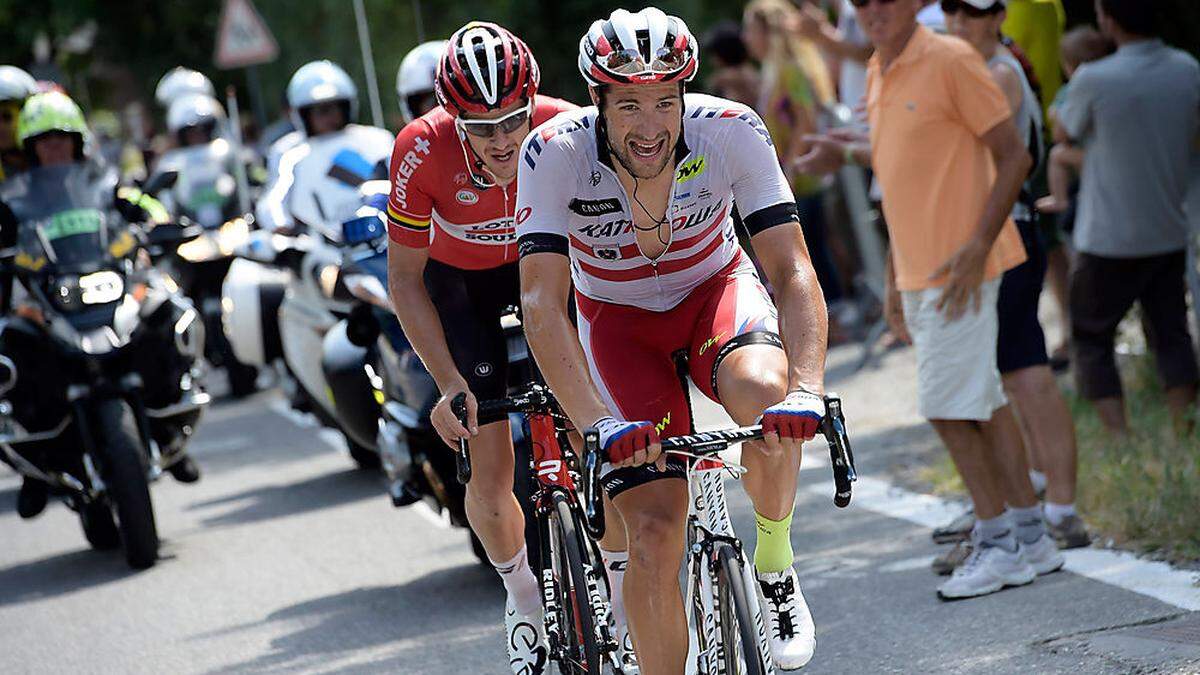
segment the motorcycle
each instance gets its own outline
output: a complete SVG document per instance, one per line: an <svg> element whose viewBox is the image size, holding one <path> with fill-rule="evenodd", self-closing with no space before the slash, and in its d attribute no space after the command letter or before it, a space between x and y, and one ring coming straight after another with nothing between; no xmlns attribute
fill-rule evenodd
<svg viewBox="0 0 1200 675"><path fill-rule="evenodd" d="M146 258L154 259L200 232L177 224L160 224L148 231L128 224L114 209L115 173L87 164L35 168L5 184L2 197L20 223L15 247L0 251L0 259L10 266L26 295L0 325L0 457L27 479L40 480L78 514L85 537L95 550L115 549L123 544L127 564L138 569L154 565L159 543L149 485L185 456L184 450L210 398L201 386L198 362L204 343L204 327L196 310ZM174 179L171 173L144 187L151 194Z"/></svg>
<svg viewBox="0 0 1200 675"><path fill-rule="evenodd" d="M239 399L256 391L258 368L239 359L222 329L221 295L223 282L234 259L233 252L246 241L255 223L253 215L239 213L237 184L230 166L235 159L232 145L222 138L206 144L173 150L160 161L159 169L179 172L179 179L164 195L163 202L177 219L198 224L204 229L201 236L178 247L164 261L168 271L200 311L206 331L205 357L214 367L224 369L228 375L231 394Z"/></svg>
<svg viewBox="0 0 1200 675"><path fill-rule="evenodd" d="M403 332L387 298L386 238L382 202L361 210L362 215L343 224L343 242L347 246L338 284L352 304L349 313L326 334L322 360L336 413L343 429L379 455L392 505L401 508L421 500L455 526L470 529L465 510L465 487L456 478L455 457L430 424L430 413L441 393ZM531 382L532 364L520 325L514 312L503 319L509 347L509 382L514 388ZM510 420L516 456L514 483L521 505L530 504L528 467L530 452L524 419L516 415ZM536 553L537 538L531 511L527 513L527 541ZM489 562L477 535L470 533L472 549L481 563Z"/></svg>

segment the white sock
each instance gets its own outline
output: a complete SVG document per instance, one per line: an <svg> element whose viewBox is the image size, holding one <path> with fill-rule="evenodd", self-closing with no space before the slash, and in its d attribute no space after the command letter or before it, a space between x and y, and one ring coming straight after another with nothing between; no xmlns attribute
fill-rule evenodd
<svg viewBox="0 0 1200 675"><path fill-rule="evenodd" d="M1044 511L1046 519L1050 524L1056 526L1060 525L1066 517L1076 515L1075 504L1058 504L1047 501L1044 505Z"/></svg>
<svg viewBox="0 0 1200 675"><path fill-rule="evenodd" d="M1040 494L1044 493L1047 485L1047 477L1043 472L1031 469L1029 472L1029 476L1035 493Z"/></svg>
<svg viewBox="0 0 1200 675"><path fill-rule="evenodd" d="M623 599L623 581L628 561L628 551L607 551L602 549L601 554L610 586L611 592L610 602L615 624L619 627L627 626L625 609Z"/></svg>
<svg viewBox="0 0 1200 675"><path fill-rule="evenodd" d="M500 576L503 584L517 614L524 616L533 615L541 605L540 590L536 579L529 565L526 547L522 546L518 553L511 560L501 563L489 560Z"/></svg>

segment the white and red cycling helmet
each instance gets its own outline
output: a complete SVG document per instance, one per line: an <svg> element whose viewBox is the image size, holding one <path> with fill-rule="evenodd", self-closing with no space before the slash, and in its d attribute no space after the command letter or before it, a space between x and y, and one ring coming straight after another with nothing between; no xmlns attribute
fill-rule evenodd
<svg viewBox="0 0 1200 675"><path fill-rule="evenodd" d="M485 113L503 108L524 97L532 102L540 82L540 72L536 61L525 43L503 27L489 22L471 22L456 31L450 38L439 64L435 81L435 93L440 104L455 118L463 113Z"/></svg>
<svg viewBox="0 0 1200 675"><path fill-rule="evenodd" d="M698 70L698 50L696 40L682 20L653 7L648 7L636 13L621 9L614 10L608 18L595 21L580 41L578 68L590 86L611 84L689 82Z"/></svg>

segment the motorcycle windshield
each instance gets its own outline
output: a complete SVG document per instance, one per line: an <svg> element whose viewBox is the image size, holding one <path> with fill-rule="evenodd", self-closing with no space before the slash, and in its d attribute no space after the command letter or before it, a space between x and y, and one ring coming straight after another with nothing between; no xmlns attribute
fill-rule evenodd
<svg viewBox="0 0 1200 675"><path fill-rule="evenodd" d="M217 139L208 144L174 150L163 158L160 168L178 171L178 179L170 191L169 197L179 211L207 229L219 228L235 208L236 192L236 183L231 165L233 159L228 142L223 139Z"/></svg>
<svg viewBox="0 0 1200 675"><path fill-rule="evenodd" d="M6 187L7 201L19 221L19 255L24 254L23 266L38 271L47 264L55 272L84 273L107 267L114 257L111 247L114 236L112 225L119 220L111 216L115 183L111 183L91 165L77 163L71 165L35 168L13 180L16 185Z"/></svg>

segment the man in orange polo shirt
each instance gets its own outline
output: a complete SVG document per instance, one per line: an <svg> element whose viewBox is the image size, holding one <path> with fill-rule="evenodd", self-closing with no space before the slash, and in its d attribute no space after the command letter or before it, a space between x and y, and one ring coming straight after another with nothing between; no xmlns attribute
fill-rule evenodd
<svg viewBox="0 0 1200 675"><path fill-rule="evenodd" d="M938 590L944 599L978 596L1031 582L1039 575L1060 569L1064 561L1046 527L1030 480L1016 421L1007 402L996 365L997 299L1001 274L1026 259L1018 231L1009 215L1032 162L1014 124L1008 101L993 80L981 56L966 41L937 35L916 23L922 0L852 0L863 28L877 50L868 66L868 109L871 142L855 144L828 137L813 138L813 150L799 162L801 170L829 171L848 161L873 165L883 191L883 207L891 238L886 309L894 333L915 343L918 365L918 410L929 420L949 450L976 507L977 520L972 536L975 551Z"/></svg>

